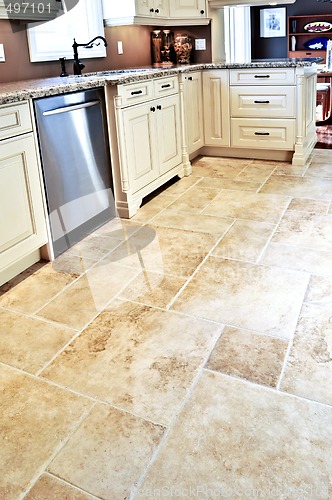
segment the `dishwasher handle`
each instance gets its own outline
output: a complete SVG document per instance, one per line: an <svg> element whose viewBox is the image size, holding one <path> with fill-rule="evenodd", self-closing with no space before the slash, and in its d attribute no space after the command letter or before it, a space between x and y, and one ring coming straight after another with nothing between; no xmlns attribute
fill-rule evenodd
<svg viewBox="0 0 332 500"><path fill-rule="evenodd" d="M59 114L81 109L87 108L101 103L98 99L93 101L87 102L68 106L55 109L43 112L43 116L47 116Z"/></svg>

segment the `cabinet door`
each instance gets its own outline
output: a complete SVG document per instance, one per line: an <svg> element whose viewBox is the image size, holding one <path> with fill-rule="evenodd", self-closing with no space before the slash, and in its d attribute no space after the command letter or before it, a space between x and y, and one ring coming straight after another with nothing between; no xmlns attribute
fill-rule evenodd
<svg viewBox="0 0 332 500"><path fill-rule="evenodd" d="M229 95L228 70L212 70L203 72L203 94L204 118L205 144L209 146L230 146L230 126Z"/></svg>
<svg viewBox="0 0 332 500"><path fill-rule="evenodd" d="M203 113L202 79L202 72L193 72L186 77L185 86L185 100L186 132L188 151L190 154L196 151L204 145Z"/></svg>
<svg viewBox="0 0 332 500"><path fill-rule="evenodd" d="M42 246L47 241L46 232L46 227L38 169L34 141L31 133L17 138L13 141L3 141L0 145L0 270L4 269L16 261Z"/></svg>
<svg viewBox="0 0 332 500"><path fill-rule="evenodd" d="M156 115L158 139L157 150L158 148L159 166L159 173L162 174L170 170L181 163L181 124L179 100L179 95L173 95L156 101Z"/></svg>
<svg viewBox="0 0 332 500"><path fill-rule="evenodd" d="M169 0L170 16L172 18L184 18L207 17L206 0Z"/></svg>
<svg viewBox="0 0 332 500"><path fill-rule="evenodd" d="M166 0L136 0L136 13L138 16L149 17L166 17L168 14L168 12Z"/></svg>
<svg viewBox="0 0 332 500"><path fill-rule="evenodd" d="M124 141L124 145L125 157L121 166L122 171L122 177L128 177L129 181L129 187L134 193L158 177L157 148L156 146L157 142L155 122L155 118L156 110L155 105L152 101L152 103L133 106L123 111L123 125L124 137L119 139Z"/></svg>

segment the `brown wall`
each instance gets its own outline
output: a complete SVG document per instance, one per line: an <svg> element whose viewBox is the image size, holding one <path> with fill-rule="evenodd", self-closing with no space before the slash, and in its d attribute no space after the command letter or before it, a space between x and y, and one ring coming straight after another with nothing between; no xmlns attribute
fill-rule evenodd
<svg viewBox="0 0 332 500"><path fill-rule="evenodd" d="M154 27L148 26L105 27L105 36L108 42L107 57L103 58L89 59L84 60L85 66L84 72L108 70L151 65L150 40L150 34ZM0 41L4 46L6 61L0 64L0 83L35 78L45 78L59 75L61 71L59 61L36 63L30 63L27 39L25 26L5 20L0 20ZM192 52L192 62L211 62L211 39L210 26L183 27L169 28L176 33L186 33L193 38L207 38L207 51ZM117 40L123 41L123 55L117 55ZM72 61L68 60L67 65L67 72L72 75Z"/></svg>

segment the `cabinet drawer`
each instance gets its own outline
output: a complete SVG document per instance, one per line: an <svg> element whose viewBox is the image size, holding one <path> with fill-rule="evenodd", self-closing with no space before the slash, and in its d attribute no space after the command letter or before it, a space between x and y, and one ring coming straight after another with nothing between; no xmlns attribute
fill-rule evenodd
<svg viewBox="0 0 332 500"><path fill-rule="evenodd" d="M27 101L20 103L16 103L5 105L0 106L0 139L4 139L28 132L32 130L32 125L29 106Z"/></svg>
<svg viewBox="0 0 332 500"><path fill-rule="evenodd" d="M122 106L130 106L130 105L147 101L153 98L153 84L151 80L145 80L130 84L118 85L118 95L122 97Z"/></svg>
<svg viewBox="0 0 332 500"><path fill-rule="evenodd" d="M237 117L262 117L266 118L271 116L275 118L295 118L295 87L279 86L261 87L257 91L257 87L245 86L235 86L231 88L231 115Z"/></svg>
<svg viewBox="0 0 332 500"><path fill-rule="evenodd" d="M178 78L179 77L175 76L173 77L169 77L165 78L157 79L153 81L154 87L154 95L156 98L176 93L178 92Z"/></svg>
<svg viewBox="0 0 332 500"><path fill-rule="evenodd" d="M231 118L231 145L234 147L239 147L273 149L282 149L293 150L294 148L295 133L294 128L295 120L289 119L280 120L276 119L271 119Z"/></svg>
<svg viewBox="0 0 332 500"><path fill-rule="evenodd" d="M230 70L230 85L242 85L246 84L253 85L295 85L295 70L287 68L254 68L250 69L246 69Z"/></svg>

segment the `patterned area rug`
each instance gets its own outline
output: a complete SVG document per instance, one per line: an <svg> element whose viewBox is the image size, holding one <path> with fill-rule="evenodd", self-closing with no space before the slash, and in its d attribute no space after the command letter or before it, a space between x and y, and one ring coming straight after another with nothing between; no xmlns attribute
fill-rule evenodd
<svg viewBox="0 0 332 500"><path fill-rule="evenodd" d="M321 149L332 149L332 124L330 125L325 125L317 126L316 130L317 132L317 142L315 147Z"/></svg>

